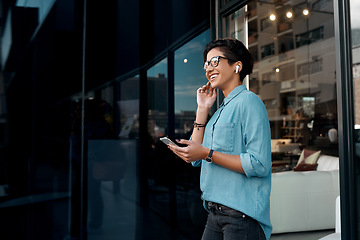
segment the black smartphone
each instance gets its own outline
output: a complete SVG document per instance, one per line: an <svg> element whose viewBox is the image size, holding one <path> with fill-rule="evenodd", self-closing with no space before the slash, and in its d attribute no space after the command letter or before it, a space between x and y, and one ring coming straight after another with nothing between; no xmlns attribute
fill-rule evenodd
<svg viewBox="0 0 360 240"><path fill-rule="evenodd" d="M161 137L160 140L167 145L170 144L176 145L179 146L167 137Z"/></svg>

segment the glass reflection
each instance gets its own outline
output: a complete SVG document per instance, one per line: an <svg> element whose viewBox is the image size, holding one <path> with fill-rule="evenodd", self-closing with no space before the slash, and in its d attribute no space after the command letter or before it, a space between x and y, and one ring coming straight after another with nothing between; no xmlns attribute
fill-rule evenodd
<svg viewBox="0 0 360 240"><path fill-rule="evenodd" d="M196 99L196 90L201 86L207 83L204 71L202 67L203 63L202 55L204 47L209 40L210 32L207 30L180 48L175 53L175 137L178 139L189 139L192 132L197 106ZM178 213L177 220L180 227L188 236L188 239L200 239L206 219L206 213L202 206L202 202L200 197L201 193L199 187L200 169L191 166L180 159L174 159L176 162L177 175L176 190L176 196ZM187 58L186 62L182 61Z"/></svg>
<svg viewBox="0 0 360 240"><path fill-rule="evenodd" d="M175 105L176 125L175 129L177 137L182 138L189 138L189 132L192 131L192 124L194 120L197 105L196 102L196 89L208 83L201 65L203 65L202 52L205 45L209 39L209 31L206 31L176 51L175 52ZM187 58L186 62L182 61Z"/></svg>
<svg viewBox="0 0 360 240"><path fill-rule="evenodd" d="M170 203L170 187L172 183L171 179L171 171L169 171L169 163L167 146L159 140L160 137L168 135L168 96L167 57L147 71L148 99L148 135L146 136L147 148L147 152L146 154L148 157L144 163L146 171L147 177L149 205L151 209L155 211L168 220L170 219L169 205Z"/></svg>
<svg viewBox="0 0 360 240"><path fill-rule="evenodd" d="M38 17L39 23L43 22L43 21L56 1L54 0L35 0L37 1L32 0L28 1L29 0L17 0L16 2L16 6L30 8L37 8L38 10Z"/></svg>
<svg viewBox="0 0 360 240"><path fill-rule="evenodd" d="M167 83L167 59L164 59L152 68L148 70L148 104L149 134L154 140L162 136L167 135L167 114L168 110L167 99L168 99L167 88L168 84Z"/></svg>
<svg viewBox="0 0 360 240"><path fill-rule="evenodd" d="M87 239L111 238L115 236L121 236L125 233L129 239L135 239L136 229L137 196L138 182L136 169L138 164L138 138L139 92L139 75L125 80L118 81L110 86L93 92L91 98L85 102L85 137L86 141L85 148L87 164L87 201Z"/></svg>

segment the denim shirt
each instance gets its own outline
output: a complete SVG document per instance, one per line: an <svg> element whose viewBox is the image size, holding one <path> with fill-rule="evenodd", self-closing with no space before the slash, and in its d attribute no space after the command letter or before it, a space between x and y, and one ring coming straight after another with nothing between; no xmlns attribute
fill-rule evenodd
<svg viewBox="0 0 360 240"><path fill-rule="evenodd" d="M210 201L225 205L242 212L258 221L263 229L267 239L270 238L272 227L270 220L271 163L271 140L269 120L266 109L263 103L257 95L247 90L244 85L240 85L231 91L219 108L210 119L206 126L202 145L215 151L221 152L234 155L240 155L240 159L245 174L235 172L215 164L216 163L208 163L204 160L199 160L191 164L194 166L201 166L200 187L202 191L202 199L205 201Z"/></svg>

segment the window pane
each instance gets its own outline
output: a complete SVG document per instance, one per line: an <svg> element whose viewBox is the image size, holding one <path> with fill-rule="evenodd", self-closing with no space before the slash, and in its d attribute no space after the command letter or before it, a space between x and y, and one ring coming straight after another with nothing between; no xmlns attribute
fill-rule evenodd
<svg viewBox="0 0 360 240"><path fill-rule="evenodd" d="M197 108L196 95L196 90L208 82L205 75L205 71L203 69L203 51L206 44L209 40L209 31L207 31L202 34L185 45L176 51L175 52L175 101L176 127L176 134L180 137L189 137L189 131L192 131L192 125L195 118L195 113Z"/></svg>
<svg viewBox="0 0 360 240"><path fill-rule="evenodd" d="M302 5L282 5L280 1L273 3L250 1L247 6L248 13L241 16L238 13L241 9L228 16L224 17L223 23L225 36L232 36L241 29L248 27L248 34L246 42L255 59L254 72L250 77L250 89L259 95L266 105L272 126L272 139L288 138L293 143L300 145L300 150L306 148L321 149L323 153L337 155L337 143L329 140L328 131L333 128L337 128L337 115L335 77L335 60L334 41L333 18L331 1L322 1L317 3L316 10L306 16L302 14ZM275 20L270 19L271 14L275 14ZM291 15L288 15L288 10L292 8ZM237 19L231 15L238 15Z"/></svg>
<svg viewBox="0 0 360 240"><path fill-rule="evenodd" d="M293 195L277 183L276 176L277 172L293 170L304 150L315 151L321 151L321 156L332 156L335 162L338 162L337 119L337 102L335 72L335 51L333 1L314 1L304 4L294 1L268 0L270 1L247 1L247 5L241 9L235 9L232 14L224 15L222 19L222 37L236 37L247 45L255 60L253 71L249 78L249 84L248 88L259 96L265 104L271 125L273 173L274 183L272 187L271 219L275 233L285 230L292 231L286 227L294 223L288 219L296 219L298 230L302 227L306 230L305 225L299 224L300 217L310 213L304 212L297 214L297 210L291 209L285 217L277 214L275 202L282 200L276 198L277 190L282 196ZM334 210L335 198L340 194L338 180L325 185L334 189L333 195L329 196L329 212ZM319 217L318 222L327 223L328 228L332 228L336 218ZM244 36L236 35L242 28ZM303 12L305 8L310 12L306 16ZM317 167L322 167L320 162ZM244 10L244 14L238 13ZM285 208L280 210L286 212ZM297 188L295 184L292 188ZM294 202L298 200L294 198Z"/></svg>
<svg viewBox="0 0 360 240"><path fill-rule="evenodd" d="M207 83L205 72L202 67L203 63L202 53L206 44L209 40L210 34L208 30L203 33L183 46L175 52L175 138L179 138L189 139L193 129L193 124L195 117L197 107L196 92L199 87ZM180 159L175 159L177 168L177 188L176 192L177 196L178 224L185 233L190 236L189 239L201 239L202 227L200 228L197 226L205 226L206 212L202 205L201 194L199 186L200 168L193 167Z"/></svg>
<svg viewBox="0 0 360 240"><path fill-rule="evenodd" d="M131 216L136 216L136 207L138 183L136 168L138 163L138 134L139 124L138 120L139 112L139 77L135 76L121 81L117 81L109 86L88 94L89 98L85 103L85 122L86 150L88 175L87 190L88 210L87 214L88 218L88 239L96 239L100 236L109 236L119 229L124 228L124 221L126 224L128 237L135 238L135 234L136 218ZM123 199L118 197L119 195L131 201L124 202Z"/></svg>
<svg viewBox="0 0 360 240"><path fill-rule="evenodd" d="M351 1L351 24L353 51L352 50L353 58L353 74L354 82L355 112L354 110L355 116L355 122L356 128L360 128L360 18L358 12L360 10L360 6L359 2L352 0Z"/></svg>
<svg viewBox="0 0 360 240"><path fill-rule="evenodd" d="M148 143L147 150L148 160L146 163L147 176L149 193L149 206L166 219L170 219L169 210L170 194L169 189L171 176L170 178L171 171L168 171L168 150L165 144L158 140L159 138L168 134L168 95L167 58L166 58L148 70L147 74L148 94Z"/></svg>
<svg viewBox="0 0 360 240"><path fill-rule="evenodd" d="M354 128L354 141L355 157L354 161L355 175L355 190L356 188L355 200L357 208L358 209L359 198L360 188L360 151L360 17L359 13L360 9L360 2L355 0L350 0L351 18L352 45L353 69L353 85L354 93L353 91L354 99ZM359 222L360 220L360 211L358 210L356 212L356 221ZM360 227L358 226L356 230L358 238L359 240L360 232Z"/></svg>
<svg viewBox="0 0 360 240"><path fill-rule="evenodd" d="M148 71L148 113L149 127L148 125L149 132L152 138L155 139L164 135L167 135L167 111L168 107L167 102L168 97L167 90L167 59L165 59L150 69Z"/></svg>

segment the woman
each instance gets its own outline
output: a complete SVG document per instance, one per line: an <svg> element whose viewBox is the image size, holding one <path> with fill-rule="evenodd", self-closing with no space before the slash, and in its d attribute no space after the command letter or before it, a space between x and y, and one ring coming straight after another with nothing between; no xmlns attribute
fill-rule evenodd
<svg viewBox="0 0 360 240"><path fill-rule="evenodd" d="M267 112L263 103L255 94L247 90L243 83L244 77L252 72L253 60L249 51L239 40L227 38L216 40L207 44L203 54L206 76L209 82L197 90L197 111L191 140L180 139L178 143L188 145L183 147L167 145L173 152L186 162L196 166L201 166L200 185L205 208L209 213L202 239L208 240L217 239L269 239L272 228L270 221L271 158L270 129ZM221 90L225 97L220 107L207 123L209 111L216 99L216 89Z"/></svg>

